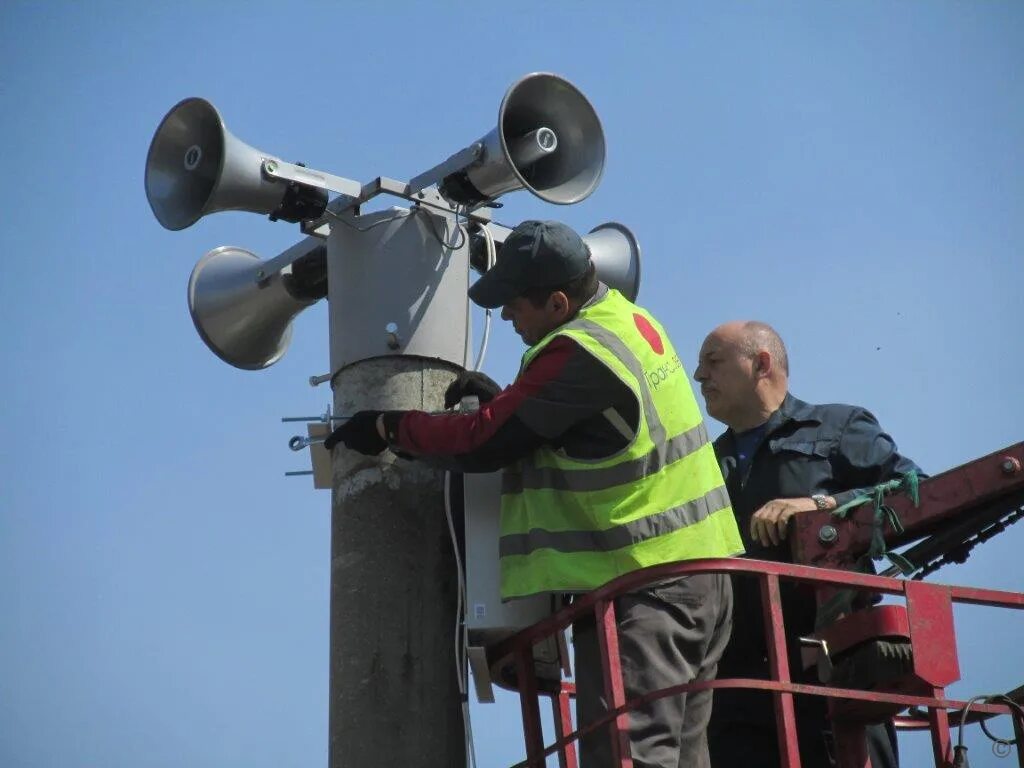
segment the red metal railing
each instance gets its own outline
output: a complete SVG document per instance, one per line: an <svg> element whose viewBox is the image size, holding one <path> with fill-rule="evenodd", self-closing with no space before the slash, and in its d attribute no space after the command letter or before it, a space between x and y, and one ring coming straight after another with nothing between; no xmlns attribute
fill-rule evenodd
<svg viewBox="0 0 1024 768"><path fill-rule="evenodd" d="M941 532L948 536L959 532L967 538L1006 516L1008 512L1024 505L1024 442L1019 442L925 480L921 483L919 505L904 494L889 495L884 500L901 521L902 531L889 529L884 532L886 543L892 548ZM856 569L856 561L868 550L875 532L874 511L869 504L852 511L847 519L839 521L828 511L812 511L795 516L791 527L790 544L793 563L848 570ZM822 536L824 526L833 527L832 536Z"/></svg>
<svg viewBox="0 0 1024 768"><path fill-rule="evenodd" d="M573 604L487 649L492 665L507 659L514 660L522 713L527 757L522 766L544 766L546 757L557 753L561 768L577 768L575 742L582 735L607 726L615 766L632 768L627 739L628 711L645 702L685 692L729 687L770 691L774 701L780 748L780 763L783 768L799 768L793 696L819 696L828 698L840 768L865 768L864 712L873 708L894 712L909 707L928 711L925 718L901 718L901 725L930 729L936 768L945 768L953 763L949 724L956 724L966 702L945 698L945 687L959 678L952 610L953 602L1024 610L1024 594L993 590L958 587L782 563L744 559L707 559L662 565L630 573L578 598ZM614 600L617 596L674 576L696 573L727 573L760 580L771 679L725 679L674 686L626 701L619 659ZM913 654L914 685L909 692L852 689L792 682L779 591L780 579L812 584L817 591L847 589L898 596L905 600L906 628ZM533 666L532 645L559 632L588 614L596 616L606 697L610 709L602 718L574 731L569 702L575 691L573 684L537 680ZM549 697L553 706L556 740L548 746L543 743L538 697ZM1024 725L1010 706L975 703L970 710L978 715L968 720L1009 713L1021 729ZM843 715L847 712L861 711L859 716Z"/></svg>

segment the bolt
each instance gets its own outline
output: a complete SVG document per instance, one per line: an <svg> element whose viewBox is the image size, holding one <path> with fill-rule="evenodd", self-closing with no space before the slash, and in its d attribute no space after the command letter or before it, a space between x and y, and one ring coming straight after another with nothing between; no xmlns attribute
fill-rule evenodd
<svg viewBox="0 0 1024 768"><path fill-rule="evenodd" d="M1021 462L1017 459L1013 457L1004 457L1001 464L1001 469L1004 474L1009 475L1015 474L1021 471Z"/></svg>
<svg viewBox="0 0 1024 768"><path fill-rule="evenodd" d="M394 350L399 350L401 343L398 333L398 328L397 324L393 322L389 322L385 327L386 339L386 344L389 349Z"/></svg>
<svg viewBox="0 0 1024 768"><path fill-rule="evenodd" d="M275 173L278 167L275 161L270 160L266 162L266 170L270 173Z"/></svg>
<svg viewBox="0 0 1024 768"><path fill-rule="evenodd" d="M819 542L825 545L830 545L834 543L838 540L838 530L833 525L827 524L822 526L819 530L818 536Z"/></svg>
<svg viewBox="0 0 1024 768"><path fill-rule="evenodd" d="M193 145L187 149L184 158L184 166L187 171L192 171L197 168L202 157L202 149L197 145Z"/></svg>

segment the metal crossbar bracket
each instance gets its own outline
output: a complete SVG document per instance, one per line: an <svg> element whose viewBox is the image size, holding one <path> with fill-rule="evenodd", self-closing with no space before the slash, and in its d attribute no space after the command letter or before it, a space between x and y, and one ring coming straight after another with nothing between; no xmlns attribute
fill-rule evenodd
<svg viewBox="0 0 1024 768"><path fill-rule="evenodd" d="M357 194L351 195L346 194L340 195L329 202L325 214L316 219L304 222L301 227L304 234L325 238L329 235L331 218L357 207L381 194L387 194L409 200L415 204L429 207L450 214L456 213L456 209L433 188L425 188L414 190L412 184L385 177L379 177L361 187ZM492 221L491 210L485 207L466 212L467 219L484 225ZM506 233L512 231L507 227L502 227L496 231L495 242L502 242Z"/></svg>

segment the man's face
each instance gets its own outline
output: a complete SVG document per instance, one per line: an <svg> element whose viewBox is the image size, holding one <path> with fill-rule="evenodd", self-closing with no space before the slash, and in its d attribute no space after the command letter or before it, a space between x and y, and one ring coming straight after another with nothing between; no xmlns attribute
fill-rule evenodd
<svg viewBox="0 0 1024 768"><path fill-rule="evenodd" d="M515 330L528 346L532 346L557 327L563 319L552 306L552 297L549 297L544 306L538 307L525 297L517 297L502 307L501 316L503 320L511 321Z"/></svg>
<svg viewBox="0 0 1024 768"><path fill-rule="evenodd" d="M732 425L758 403L756 392L757 379L755 368L756 357L744 352L741 347L739 334L720 329L707 336L702 346L694 378L700 383L708 414L728 426Z"/></svg>

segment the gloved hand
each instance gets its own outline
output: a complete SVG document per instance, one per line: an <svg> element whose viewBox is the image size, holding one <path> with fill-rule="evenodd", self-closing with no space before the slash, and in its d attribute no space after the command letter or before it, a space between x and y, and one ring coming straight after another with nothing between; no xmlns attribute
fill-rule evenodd
<svg viewBox="0 0 1024 768"><path fill-rule="evenodd" d="M446 409L450 408L458 404L464 396L471 395L477 396L481 404L488 402L501 392L502 388L487 375L477 371L463 371L446 389L444 399L444 405Z"/></svg>
<svg viewBox="0 0 1024 768"><path fill-rule="evenodd" d="M329 435L324 442L325 449L331 450L340 442L350 449L366 455L378 455L387 447L387 443L379 434L376 426L377 418L381 415L382 411L366 410L357 412Z"/></svg>

